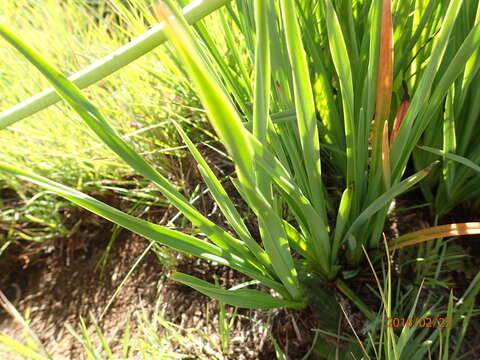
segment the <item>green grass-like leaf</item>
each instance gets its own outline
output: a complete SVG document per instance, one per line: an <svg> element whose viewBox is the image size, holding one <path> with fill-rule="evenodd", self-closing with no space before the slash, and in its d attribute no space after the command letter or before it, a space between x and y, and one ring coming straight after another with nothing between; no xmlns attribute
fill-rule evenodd
<svg viewBox="0 0 480 360"><path fill-rule="evenodd" d="M189 286L202 293L210 297L230 305L242 308L273 309L280 307L287 307L295 309L299 309L305 306L305 304L301 302L289 301L280 299L257 290L247 289L225 290L215 285L186 274L176 272L172 277L172 279Z"/></svg>

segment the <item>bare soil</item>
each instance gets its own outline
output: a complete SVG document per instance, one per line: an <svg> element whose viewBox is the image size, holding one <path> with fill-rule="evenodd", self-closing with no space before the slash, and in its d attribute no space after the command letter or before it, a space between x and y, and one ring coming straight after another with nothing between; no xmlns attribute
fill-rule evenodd
<svg viewBox="0 0 480 360"><path fill-rule="evenodd" d="M113 228L111 223L82 209L70 208L63 211L66 225L71 226L81 218L81 224L73 234L66 238L58 238L38 244L21 241L11 246L0 259L0 289L22 315L28 313L30 327L55 359L87 359L82 346L64 326L68 324L78 331L80 318L85 319L90 333L95 332L89 314L94 316L107 339L120 338L130 315L141 312L146 318L152 318L155 311L168 321L180 326L185 337L194 329L210 338L204 348L193 347L189 348L171 343L172 350L191 354L191 358L258 359L275 359L274 350L266 324L270 321L273 326L273 333L280 345L292 356L301 356L312 341L311 330L317 322L310 311L300 313L286 310L268 311L238 310L231 330L231 338L242 340L232 341L231 354L222 354L218 329L219 304L188 287L168 280L168 275L172 268L211 281L214 276L226 287L249 280L243 276L223 266L217 266L161 248L159 252L167 257L160 260L154 251L149 251L123 285L108 310L104 313L105 308L135 263L149 245L148 241L123 229L111 248L106 265L102 270L99 265L109 242ZM24 331L21 325L0 308L0 332L21 340ZM102 195L101 200L121 208L120 200ZM11 359L16 357L0 353L2 358ZM233 309L227 305L227 314L231 317ZM155 217L159 219L165 216L156 212ZM99 345L98 339L93 335L94 344ZM134 325L133 334L139 331Z"/></svg>

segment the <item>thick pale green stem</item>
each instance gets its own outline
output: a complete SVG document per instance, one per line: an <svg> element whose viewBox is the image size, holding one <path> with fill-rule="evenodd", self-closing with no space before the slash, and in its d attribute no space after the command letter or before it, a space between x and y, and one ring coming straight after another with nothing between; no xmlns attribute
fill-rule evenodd
<svg viewBox="0 0 480 360"><path fill-rule="evenodd" d="M72 75L69 79L80 88L84 88L101 80L129 64L140 57L144 55L167 40L164 31L164 23L160 23L148 31L117 50L80 71ZM34 114L58 102L61 98L52 87L0 113L0 130L24 118ZM189 23L193 23L201 19L229 2L231 0L197 0L185 7L182 12Z"/></svg>

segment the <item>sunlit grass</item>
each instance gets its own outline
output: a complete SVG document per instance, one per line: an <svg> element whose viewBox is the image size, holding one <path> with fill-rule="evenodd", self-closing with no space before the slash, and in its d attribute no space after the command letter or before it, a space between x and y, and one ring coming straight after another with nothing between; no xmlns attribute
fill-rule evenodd
<svg viewBox="0 0 480 360"><path fill-rule="evenodd" d="M468 171L454 186L455 177L465 171L477 170L476 157L471 160L457 155L457 128L475 129L474 116L464 121L459 109L472 99L470 83L477 75L478 68L473 61L480 46L480 25L469 11L480 6L465 5L463 1L433 2L426 8L421 0L402 5L397 1L383 0L336 3L330 0L316 2L288 0L251 2L239 0L234 7L223 8L219 21L227 35L217 43L205 24L188 25L174 1L156 6L154 16L164 22L164 34L170 42L164 59L173 75L186 92L195 91L217 136L226 149L235 168L231 181L243 199L258 228L259 238L252 236L241 213L179 122L174 125L195 160L205 184L230 226L225 229L200 212L164 173L152 157L144 155L136 140L125 136L129 125L119 126L109 119L120 118L125 113L88 92L84 92L66 77L64 69L30 45L33 40L21 38L5 26L0 26L0 34L45 76L58 93L111 151L140 175L154 184L170 203L180 211L196 230L191 235L133 217L57 181L53 174L24 170L10 159L0 164L3 171L34 183L150 240L189 254L230 267L252 278L253 282L227 289L187 274L174 273L174 279L224 303L240 307L267 309L282 307L301 309L309 303L299 278L302 272L319 275L319 284L332 283L374 323L376 310L369 309L349 287L348 280L358 275L364 260L364 251L375 256L376 265L383 260L388 263L387 282L391 280L389 252L401 247L448 236L479 234L480 223L444 225L401 236L388 242L386 257L381 253L384 227L393 200L420 184L427 200L434 205L467 181L466 189L472 189L479 179ZM405 347L407 335L396 336L393 330L387 330L383 339L387 358L397 359L409 350ZM137 30L152 16L143 8L145 17L137 18L115 1L125 21ZM387 317L391 317L391 283L379 292ZM163 77L163 69L157 71L150 64L142 67L148 74ZM418 149L442 156L441 164L430 154L422 156ZM441 189L434 203L431 186ZM140 41L151 47L153 39L147 37ZM466 198L457 195L447 207ZM236 24L235 31L228 31L228 21ZM440 167L442 176L428 177ZM422 144L439 145L440 150L433 147L417 147ZM328 189L326 184L332 177L337 181ZM253 284L262 284L263 288L246 288ZM138 100L125 95L131 105ZM450 297L448 313L454 312ZM399 28L407 28L406 35L399 32ZM323 172L325 167L331 169L330 175ZM413 153L414 169L409 166ZM241 39L245 47L235 45ZM227 57L219 49L225 46Z"/></svg>
<svg viewBox="0 0 480 360"><path fill-rule="evenodd" d="M86 95L93 100L112 117L116 119L112 125L122 134L135 141L136 150L146 154L160 166L164 165L159 147L166 148L178 145L166 121L172 111L199 118L194 108L197 102L182 79L182 73L172 73L168 63L163 62L165 49L160 49L103 81L100 85L87 91ZM50 175L70 185L79 186L88 181L103 179L116 179L129 172L127 167L120 161L102 144L92 137L90 131L70 108L61 103L1 131L0 138L3 159L33 169L41 174ZM4 2L0 5L3 24L15 30L25 41L38 44L46 58L68 74L78 71L122 45L129 40L129 30L133 27L125 27L126 33L119 32L113 14L95 19L103 9L89 8L86 3L70 0L66 1L48 0L36 3L28 1ZM0 79L0 110L4 110L40 91L49 87L48 83L27 61L15 57L11 48L1 46L0 56L4 59ZM144 24L143 31L147 30L148 24Z"/></svg>

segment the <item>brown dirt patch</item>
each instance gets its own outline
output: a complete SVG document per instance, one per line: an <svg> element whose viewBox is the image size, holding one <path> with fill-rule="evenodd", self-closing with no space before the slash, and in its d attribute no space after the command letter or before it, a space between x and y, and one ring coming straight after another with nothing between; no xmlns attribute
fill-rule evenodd
<svg viewBox="0 0 480 360"><path fill-rule="evenodd" d="M88 319L90 312L97 318L107 337L120 329L124 324L129 313L142 308L150 308L150 304L155 302L159 280L163 269L153 252L147 254L133 274L126 282L104 317L100 319L101 314L113 294L148 244L145 240L125 232L116 239L103 272L99 271L99 262L109 241L112 225L99 217L85 214L75 208L69 215L77 219L83 215L81 227L67 239L58 239L40 244L20 244L12 248L3 260L2 275L0 287L21 313L30 312L31 328L56 356L68 358L80 358L80 345L74 340L63 324L68 323L77 328L80 317ZM14 336L21 333L19 326L3 313L0 319L0 330Z"/></svg>
<svg viewBox="0 0 480 360"><path fill-rule="evenodd" d="M29 313L31 328L56 359L87 359L82 347L65 327L66 322L78 331L80 318L85 318L90 333L95 332L90 320L90 313L94 316L107 339L120 338L129 315L140 312L149 319L156 315L179 326L178 333L187 338L191 336L204 337L201 347L190 344L171 344L172 350L191 355L192 359L202 358L245 359L275 359L274 349L270 339L271 330L281 347L295 358L304 354L311 342L315 319L310 311L301 313L285 310L269 311L238 309L230 329L231 349L230 354L222 354L219 331L219 303L185 286L168 280L167 276L172 266L177 270L211 281L215 276L226 289L249 279L223 266L216 266L200 260L168 251L162 248L149 252L125 283L106 313L102 314L110 299L134 264L150 243L144 239L123 229L113 244L105 267L102 273L98 264L109 242L113 228L111 223L84 210L74 208L63 211L66 226L71 227L81 218L81 224L69 237L53 239L43 243L18 242L10 247L0 259L0 288L21 314ZM21 325L0 308L0 331L21 341L23 332ZM122 202L103 195L100 199L121 208ZM230 320L235 309L226 305L227 316ZM158 255L164 255L168 265L162 265ZM166 330L160 328L158 335L169 335ZM164 218L164 214L159 214L157 209L154 218ZM133 322L133 335L140 330ZM99 345L98 339L93 335L94 345ZM2 358L14 358L2 353Z"/></svg>

